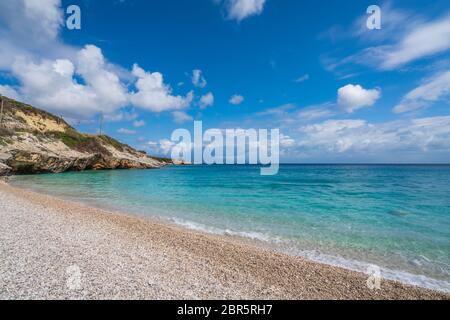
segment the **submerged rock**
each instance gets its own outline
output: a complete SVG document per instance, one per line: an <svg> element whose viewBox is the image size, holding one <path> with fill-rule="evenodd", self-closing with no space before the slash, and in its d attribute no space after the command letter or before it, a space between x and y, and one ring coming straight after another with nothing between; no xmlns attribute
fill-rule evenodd
<svg viewBox="0 0 450 320"><path fill-rule="evenodd" d="M409 215L409 213L402 211L396 210L393 210L389 211L389 214L393 216L400 217L404 217Z"/></svg>

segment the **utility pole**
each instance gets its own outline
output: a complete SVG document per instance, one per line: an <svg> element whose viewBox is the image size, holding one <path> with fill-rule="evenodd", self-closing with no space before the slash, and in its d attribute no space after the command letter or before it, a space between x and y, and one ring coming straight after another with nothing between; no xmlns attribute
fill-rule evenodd
<svg viewBox="0 0 450 320"><path fill-rule="evenodd" d="M99 116L99 134L101 137L102 133L103 119L103 112L101 112Z"/></svg>
<svg viewBox="0 0 450 320"><path fill-rule="evenodd" d="M0 128L2 125L3 118L4 102L3 97L4 96L0 95L1 104L0 115Z"/></svg>

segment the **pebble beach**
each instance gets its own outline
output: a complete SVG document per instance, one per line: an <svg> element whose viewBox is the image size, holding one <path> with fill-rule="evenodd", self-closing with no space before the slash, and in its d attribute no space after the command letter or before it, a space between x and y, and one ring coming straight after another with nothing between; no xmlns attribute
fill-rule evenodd
<svg viewBox="0 0 450 320"><path fill-rule="evenodd" d="M368 275L275 252L231 237L206 234L155 220L122 213L110 212L16 188L0 182L0 299L332 299L450 299L448 294L402 284L382 279L380 289L370 289L367 285Z"/></svg>

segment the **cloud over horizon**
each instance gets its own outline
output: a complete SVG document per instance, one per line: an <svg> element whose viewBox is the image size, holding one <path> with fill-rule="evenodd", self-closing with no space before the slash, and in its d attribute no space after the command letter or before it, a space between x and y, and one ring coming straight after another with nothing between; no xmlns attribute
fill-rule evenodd
<svg viewBox="0 0 450 320"><path fill-rule="evenodd" d="M425 158L427 154L442 154L450 155L450 116L442 116L407 120L403 120L380 123L371 123L365 120L358 119L330 120L319 123L302 126L298 130L301 135L298 142L298 148L305 156L314 158L321 154L324 160L328 157L353 156L372 158L376 161L400 162L408 160L407 155L412 155L418 159ZM399 154L405 159L399 158Z"/></svg>

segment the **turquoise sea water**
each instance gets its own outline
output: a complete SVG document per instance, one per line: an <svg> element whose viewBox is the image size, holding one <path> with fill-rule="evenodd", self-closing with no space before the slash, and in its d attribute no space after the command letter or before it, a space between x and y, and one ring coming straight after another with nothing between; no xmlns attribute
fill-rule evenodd
<svg viewBox="0 0 450 320"><path fill-rule="evenodd" d="M217 233L256 239L276 249L292 254L306 256L312 259L363 271L371 264L380 266L385 277L433 288L450 291L450 166L340 165L282 165L279 174L275 176L260 176L258 166L186 166L168 167L158 170L107 171L39 175L14 177L12 183L25 188L91 204L138 214L161 217L190 228Z"/></svg>

